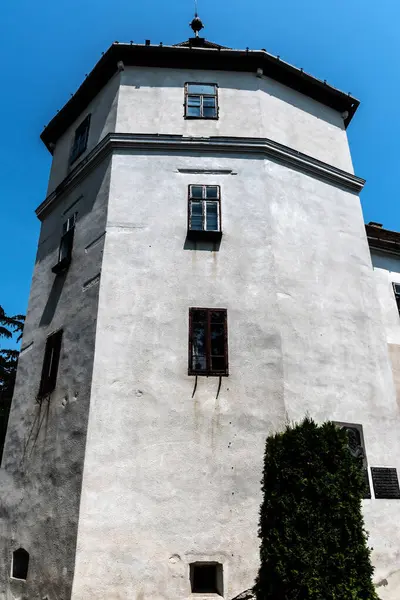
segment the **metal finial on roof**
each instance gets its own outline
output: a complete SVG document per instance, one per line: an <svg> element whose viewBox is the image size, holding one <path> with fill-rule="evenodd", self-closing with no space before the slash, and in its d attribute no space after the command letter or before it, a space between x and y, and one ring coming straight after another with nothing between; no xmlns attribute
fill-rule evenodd
<svg viewBox="0 0 400 600"><path fill-rule="evenodd" d="M198 16L197 5L197 0L195 0L195 15L193 20L191 21L190 26L194 32L196 37L198 37L200 31L204 28L204 24Z"/></svg>

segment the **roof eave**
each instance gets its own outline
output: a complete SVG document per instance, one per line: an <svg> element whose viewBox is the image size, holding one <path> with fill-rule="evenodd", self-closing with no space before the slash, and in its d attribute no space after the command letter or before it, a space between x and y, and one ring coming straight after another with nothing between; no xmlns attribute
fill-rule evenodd
<svg viewBox="0 0 400 600"><path fill-rule="evenodd" d="M343 92L266 52L262 50L237 50L233 49L185 46L163 46L113 43L104 54L76 92L44 129L40 137L52 154L54 144L71 123L81 114L96 95L118 70L117 62L121 61L128 66L150 66L201 69L256 72L257 68L263 69L265 75L342 113L348 113L344 120L345 126L347 127L359 105L359 101L350 95Z"/></svg>

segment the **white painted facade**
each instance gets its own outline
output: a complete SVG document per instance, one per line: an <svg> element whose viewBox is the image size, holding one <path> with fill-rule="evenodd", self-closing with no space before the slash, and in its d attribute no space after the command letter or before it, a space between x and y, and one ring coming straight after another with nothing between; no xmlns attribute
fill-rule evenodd
<svg viewBox="0 0 400 600"><path fill-rule="evenodd" d="M3 562L0 568L0 599L54 600L204 600L190 591L189 564L200 561L223 564L223 599L231 600L253 585L258 566L258 517L265 437L308 414L320 422L329 419L362 424L369 465L400 468L400 417L385 331L391 317L382 314L358 196L363 182L354 176L342 114L272 80L252 73L137 67L128 67L116 74L56 143L47 198L38 212L43 221L23 343L30 350L22 353L0 481L7 492L0 528ZM188 310L193 306L228 309L229 377L188 377ZM375 578L383 600L399 597L400 586L390 574L400 572L400 500L363 500L376 569ZM223 233L220 245L187 241L187 196L189 184L220 185ZM35 430L35 446L25 453L27 430L38 418L35 400L46 337L59 326L65 329L57 386L46 405L45 426ZM184 84L189 81L218 83L220 115L217 121L184 120ZM72 206L78 213L72 263L61 285L50 269L56 261L59 230ZM75 130L89 112L92 116L87 150L72 168L67 164ZM21 545L32 555L27 582L9 581L10 553ZM71 430L80 441L75 447Z"/></svg>

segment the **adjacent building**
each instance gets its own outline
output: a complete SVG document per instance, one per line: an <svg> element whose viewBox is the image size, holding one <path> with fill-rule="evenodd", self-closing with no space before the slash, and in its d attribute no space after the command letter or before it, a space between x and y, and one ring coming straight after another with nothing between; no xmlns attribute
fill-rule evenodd
<svg viewBox="0 0 400 600"><path fill-rule="evenodd" d="M41 137L53 156L47 196L37 210L41 229L16 384L0 475L2 494L0 517L0 598L39 600L200 600L205 596L233 600L252 586L258 567L258 516L264 444L268 435L309 414L318 421L331 419L349 428L357 446L363 446L370 493L363 502L381 599L398 598L400 587L400 496L397 473L400 466L400 415L396 392L400 324L387 266L397 259L372 244L368 245L359 198L365 181L354 174L346 132L359 101L264 51L227 49L198 36L202 22L194 20L195 37L175 46L115 43L108 49L76 93L45 128Z"/></svg>

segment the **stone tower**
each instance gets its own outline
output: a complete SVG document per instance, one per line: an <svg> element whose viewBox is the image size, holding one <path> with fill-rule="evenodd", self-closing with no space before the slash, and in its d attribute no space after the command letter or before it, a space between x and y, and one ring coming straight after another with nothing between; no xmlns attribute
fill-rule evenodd
<svg viewBox="0 0 400 600"><path fill-rule="evenodd" d="M264 51L231 50L197 36L175 46L114 43L40 136L53 156L47 197L37 209L41 229L15 390L1 470L1 526L0 599L5 600L179 600L221 597L231 600L252 586L258 567L257 526L265 436L308 413L318 421L329 419L350 425L358 445L364 445L372 498L364 500L378 582L400 567L400 504L396 498L397 469L400 465L400 416L358 194L365 182L353 173L346 132L359 101ZM391 468L385 499L377 493L369 466Z"/></svg>

